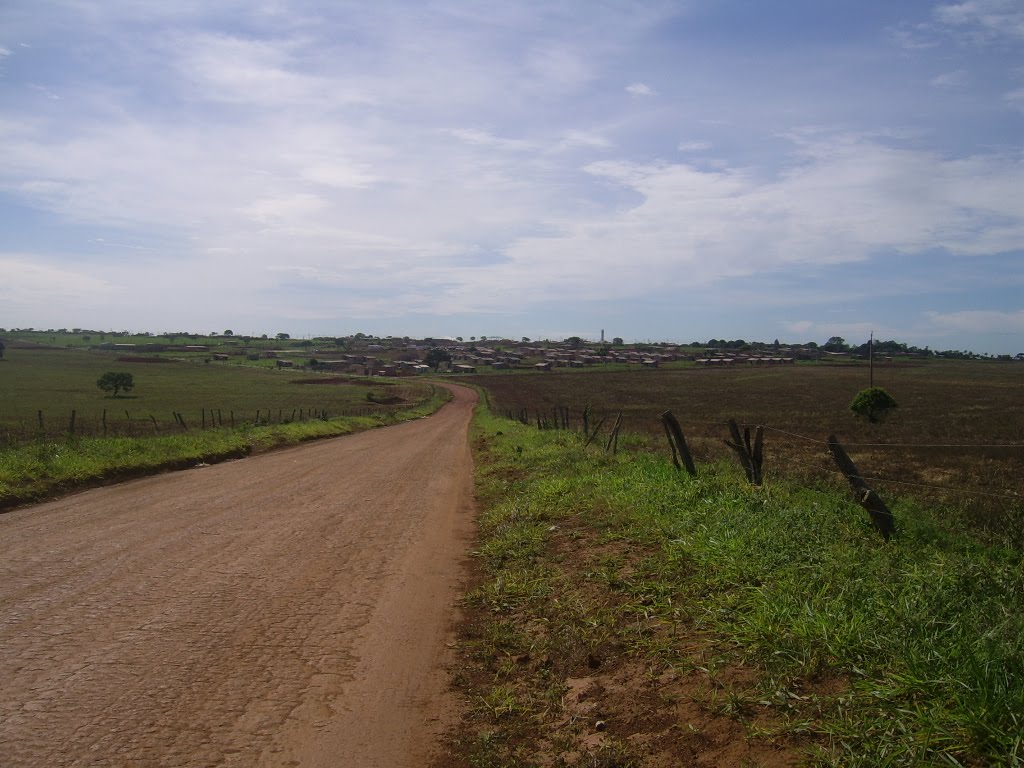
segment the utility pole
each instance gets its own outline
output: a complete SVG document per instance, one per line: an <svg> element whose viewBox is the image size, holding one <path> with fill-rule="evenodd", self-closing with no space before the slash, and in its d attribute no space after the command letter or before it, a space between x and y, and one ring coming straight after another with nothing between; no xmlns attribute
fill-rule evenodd
<svg viewBox="0 0 1024 768"><path fill-rule="evenodd" d="M874 388L873 367L873 331L871 331L869 342L869 377L870 387Z"/></svg>

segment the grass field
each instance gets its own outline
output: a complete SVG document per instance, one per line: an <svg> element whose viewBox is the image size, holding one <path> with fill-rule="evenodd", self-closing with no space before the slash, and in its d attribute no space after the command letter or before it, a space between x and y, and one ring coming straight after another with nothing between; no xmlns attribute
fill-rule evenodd
<svg viewBox="0 0 1024 768"><path fill-rule="evenodd" d="M135 356L162 362L122 362L118 353L74 349L8 347L0 366L0 446L34 438L39 432L38 412L43 412L43 434L67 434L71 412L75 411L75 433L82 435L102 435L105 410L108 434L161 434L179 429L172 413L180 413L191 428L201 426L204 419L210 425L216 412L219 424L229 425L233 416L236 425L255 421L259 410L260 423L290 421L323 414L330 416L380 414L429 397L430 386L414 380L349 379L294 370L189 361L175 361L169 357ZM133 391L113 398L96 387L96 380L107 371L131 372L135 383Z"/></svg>
<svg viewBox="0 0 1024 768"><path fill-rule="evenodd" d="M874 382L892 395L900 406L881 424L870 424L855 417L848 407L856 392L868 386L868 367L807 365L767 368L712 370L685 368L623 372L561 371L538 375L477 375L468 379L487 390L491 407L497 415L527 410L532 424L558 406L571 408L578 429L581 410L591 405L595 421L607 415L606 430L617 413L623 413L623 431L632 432L630 447L668 452L659 414L670 408L681 422L698 463L732 457L723 440L728 434L724 424L729 417L744 425L765 425L765 469L768 477L783 476L811 482L841 482L823 444L829 433L836 433L862 471L886 498L907 494L941 504L958 524L965 520L1024 539L1024 365L1016 363L927 361L876 366Z"/></svg>
<svg viewBox="0 0 1024 768"><path fill-rule="evenodd" d="M335 436L428 415L446 400L449 393L425 381L346 377L300 371L170 360L142 363L118 361L118 354L70 348L11 347L0 362L0 510L75 489L146 474L230 458L316 438ZM136 384L131 392L115 397L106 394L95 383L106 371L130 371Z"/></svg>
<svg viewBox="0 0 1024 768"><path fill-rule="evenodd" d="M934 508L906 497L892 501L900 532L890 543L881 540L846 493L776 478L759 489L748 484L733 462L705 462L697 479L675 471L667 457L625 449L615 455L569 431L544 430L480 412L474 434L481 527L476 553L481 573L466 602L458 680L471 706L444 766L580 766L666 768L677 765L1014 766L1024 765L1024 612L1024 564L1019 550L986 544L967 532L949 531ZM583 387L592 376L564 376Z"/></svg>

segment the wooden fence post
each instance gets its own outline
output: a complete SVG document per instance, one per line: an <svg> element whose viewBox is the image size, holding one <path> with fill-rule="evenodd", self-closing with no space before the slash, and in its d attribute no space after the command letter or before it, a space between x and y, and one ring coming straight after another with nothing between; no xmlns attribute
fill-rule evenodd
<svg viewBox="0 0 1024 768"><path fill-rule="evenodd" d="M742 438L738 426L732 418L727 422L733 441L723 441L736 453L750 483L758 486L762 484L763 444L763 428L758 425L753 445L751 441L749 428L745 428Z"/></svg>
<svg viewBox="0 0 1024 768"><path fill-rule="evenodd" d="M606 453L608 452L617 453L617 448L618 436L621 425L622 417L622 412L619 412L605 447Z"/></svg>
<svg viewBox="0 0 1024 768"><path fill-rule="evenodd" d="M106 409L103 409L102 416L102 429L104 438L107 434L107 419L106 417L107 413Z"/></svg>
<svg viewBox="0 0 1024 768"><path fill-rule="evenodd" d="M76 411L74 408L71 412L69 424L69 434L73 436L75 433Z"/></svg>
<svg viewBox="0 0 1024 768"><path fill-rule="evenodd" d="M598 422L593 431L588 437L585 443L584 448L588 447L598 434L606 419L606 417L602 417Z"/></svg>
<svg viewBox="0 0 1024 768"><path fill-rule="evenodd" d="M672 456L673 462L677 469L681 468L679 461L680 456L689 475L696 476L697 472L683 432L679 423L670 409L660 415L672 450Z"/></svg>
<svg viewBox="0 0 1024 768"><path fill-rule="evenodd" d="M893 515L884 502L867 483L860 474L857 468L838 441L835 435L830 435L827 442L829 451L839 468L847 479L853 491L856 502L867 510L874 526L887 542L895 531L895 525Z"/></svg>

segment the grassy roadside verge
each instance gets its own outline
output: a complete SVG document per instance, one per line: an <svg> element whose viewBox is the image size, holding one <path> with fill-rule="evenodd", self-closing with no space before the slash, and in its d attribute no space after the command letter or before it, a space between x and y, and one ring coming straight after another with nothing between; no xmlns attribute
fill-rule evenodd
<svg viewBox="0 0 1024 768"><path fill-rule="evenodd" d="M213 463L322 438L338 436L423 417L434 412L451 398L450 392L439 386L432 386L430 397L405 409L373 416L345 417L263 426L243 425L235 429L189 430L179 434L144 438L71 438L60 441L43 440L27 445L0 451L0 511L70 491L135 477L188 467L200 462Z"/></svg>
<svg viewBox="0 0 1024 768"><path fill-rule="evenodd" d="M847 765L1023 765L1024 750L1024 560L1019 552L945 532L933 512L902 499L893 505L901 529L894 542L884 544L845 496L774 481L762 489L749 488L729 465L704 467L695 481L676 473L664 458L625 453L612 457L564 432L544 432L479 411L474 428L480 525L478 585L468 594L460 647L462 669L457 682L472 704L445 765L494 766Z"/></svg>

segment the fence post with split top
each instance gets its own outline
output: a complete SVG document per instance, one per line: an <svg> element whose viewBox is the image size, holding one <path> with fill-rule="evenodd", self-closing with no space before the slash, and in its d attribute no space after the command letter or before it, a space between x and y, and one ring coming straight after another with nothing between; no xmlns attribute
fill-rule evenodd
<svg viewBox="0 0 1024 768"><path fill-rule="evenodd" d="M741 438L738 426L732 418L727 422L733 442L726 440L725 444L735 452L747 476L749 482L755 485L761 485L763 480L762 472L763 458L763 427L757 426L753 444L751 440L749 428L745 428Z"/></svg>
<svg viewBox="0 0 1024 768"><path fill-rule="evenodd" d="M830 435L827 442L829 451L837 465L848 481L853 491L855 500L868 511L873 525L887 542L895 531L895 522L892 514L884 502L867 483L834 435Z"/></svg>

